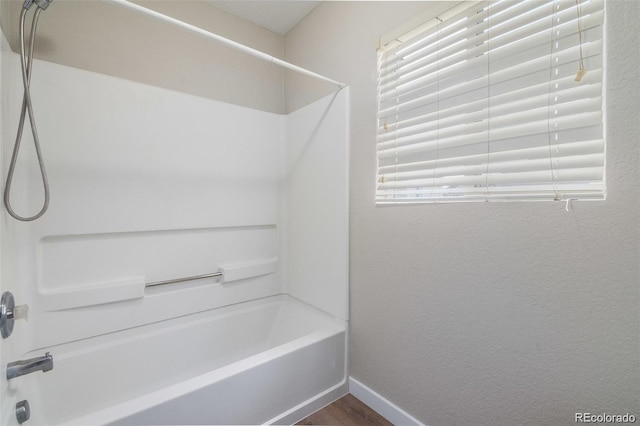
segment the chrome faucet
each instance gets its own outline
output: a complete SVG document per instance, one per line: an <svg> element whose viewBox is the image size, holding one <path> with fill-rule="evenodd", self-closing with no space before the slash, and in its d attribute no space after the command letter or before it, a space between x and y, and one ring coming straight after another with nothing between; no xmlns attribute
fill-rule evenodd
<svg viewBox="0 0 640 426"><path fill-rule="evenodd" d="M26 360L15 361L7 364L6 373L7 380L8 380L40 370L46 372L53 369L53 358L48 351L44 356L34 358Z"/></svg>

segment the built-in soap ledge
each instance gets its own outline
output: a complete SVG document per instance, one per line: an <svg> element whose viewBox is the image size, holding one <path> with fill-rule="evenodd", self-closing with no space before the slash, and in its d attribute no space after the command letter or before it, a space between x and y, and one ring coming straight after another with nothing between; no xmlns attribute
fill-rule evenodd
<svg viewBox="0 0 640 426"><path fill-rule="evenodd" d="M81 287L71 287L54 291L42 290L40 292L42 306L45 311L57 311L124 301L136 299L144 297L145 280L145 276L141 276L117 281L113 281Z"/></svg>
<svg viewBox="0 0 640 426"><path fill-rule="evenodd" d="M240 263L223 265L220 266L219 271L222 272L222 282L225 283L247 279L275 273L277 268L277 259L268 259L257 261Z"/></svg>

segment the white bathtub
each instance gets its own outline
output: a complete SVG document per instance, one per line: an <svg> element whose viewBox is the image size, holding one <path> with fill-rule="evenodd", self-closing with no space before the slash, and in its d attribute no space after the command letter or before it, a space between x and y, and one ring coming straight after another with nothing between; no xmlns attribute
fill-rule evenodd
<svg viewBox="0 0 640 426"><path fill-rule="evenodd" d="M48 348L54 358L54 370L43 374L39 372L14 379L23 381L16 389L22 395L15 395L30 400L32 425L68 424L72 425L255 424L292 423L346 392L346 334L345 323L285 295L279 295L81 341ZM25 356L42 356L43 349Z"/></svg>

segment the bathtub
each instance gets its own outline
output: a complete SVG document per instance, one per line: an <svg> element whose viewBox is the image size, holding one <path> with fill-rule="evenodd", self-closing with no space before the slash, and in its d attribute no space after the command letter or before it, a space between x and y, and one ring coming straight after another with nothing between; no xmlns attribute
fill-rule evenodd
<svg viewBox="0 0 640 426"><path fill-rule="evenodd" d="M17 398L30 400L32 425L98 425L271 424L292 423L346 393L346 323L286 295L279 295L259 300L252 301L41 350L25 356L39 356L47 349L54 356L54 368L51 372L31 374L17 378L11 382L23 381L16 388Z"/></svg>

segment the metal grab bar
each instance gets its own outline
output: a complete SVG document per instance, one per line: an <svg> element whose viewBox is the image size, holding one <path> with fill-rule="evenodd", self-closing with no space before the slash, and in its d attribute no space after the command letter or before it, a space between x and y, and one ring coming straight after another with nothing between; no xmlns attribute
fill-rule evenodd
<svg viewBox="0 0 640 426"><path fill-rule="evenodd" d="M160 281L145 283L145 288L165 285L194 280L216 277L221 277L225 274L222 270L217 272L213 273L194 276L172 279Z"/></svg>

